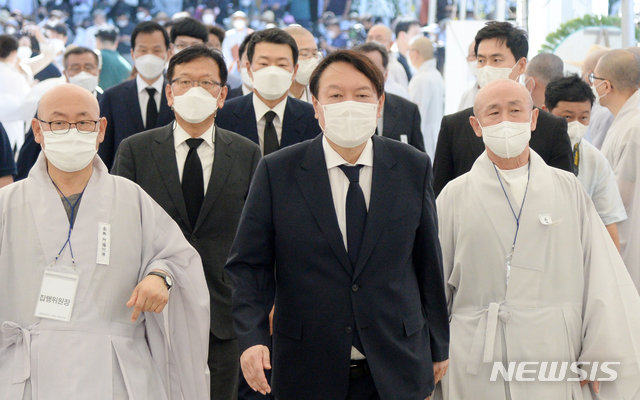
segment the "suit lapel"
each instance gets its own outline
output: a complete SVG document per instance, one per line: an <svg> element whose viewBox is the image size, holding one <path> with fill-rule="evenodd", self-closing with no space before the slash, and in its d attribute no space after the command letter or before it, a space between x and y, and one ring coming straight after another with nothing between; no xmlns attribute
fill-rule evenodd
<svg viewBox="0 0 640 400"><path fill-rule="evenodd" d="M362 271L391 215L390 210L392 210L394 197L399 180L396 176L396 172L393 168L397 161L391 156L382 139L374 136L373 138L374 150L374 159L369 209L361 246L353 277L355 280Z"/></svg>
<svg viewBox="0 0 640 400"><path fill-rule="evenodd" d="M214 154L214 160L210 178L207 189L206 194L193 230L195 232L203 223L208 213L219 196L226 182L228 176L232 168L233 160L230 147L231 143L231 139L216 126L215 131Z"/></svg>
<svg viewBox="0 0 640 400"><path fill-rule="evenodd" d="M141 132L145 130L142 118L139 101L137 83L135 79L131 80L131 85L128 90L129 94L122 100L129 111L132 121L135 126L136 132Z"/></svg>
<svg viewBox="0 0 640 400"><path fill-rule="evenodd" d="M310 143L300 169L296 171L296 179L299 186L315 220L336 256L348 274L353 276L353 267L350 261L342 239L342 235L338 225L337 218L334 206L322 145L322 134Z"/></svg>
<svg viewBox="0 0 640 400"><path fill-rule="evenodd" d="M173 124L164 127L160 134L156 137L152 144L151 150L154 160L166 189L185 225L191 228L182 191L178 173L173 136Z"/></svg>
<svg viewBox="0 0 640 400"><path fill-rule="evenodd" d="M398 118L399 111L394 103L390 101L388 95L385 98L383 116L383 129L382 136L389 137L398 140L401 138L396 133L396 126L398 122L402 118Z"/></svg>
<svg viewBox="0 0 640 400"><path fill-rule="evenodd" d="M167 124L174 119L174 115L172 109L168 105L165 90L167 82L164 80L161 94L160 107L158 116L158 120L157 127L162 126Z"/></svg>
<svg viewBox="0 0 640 400"><path fill-rule="evenodd" d="M241 97L241 99L233 110L234 115L237 120L237 124L234 125L238 127L237 133L251 140L257 144L259 144L255 111L252 100L254 94L248 94L248 95Z"/></svg>
<svg viewBox="0 0 640 400"><path fill-rule="evenodd" d="M297 121L303 116L301 111L293 98L289 97L286 104L285 111L283 115L282 134L280 148L281 148L300 142L301 133L298 128L306 129L308 127L300 126Z"/></svg>

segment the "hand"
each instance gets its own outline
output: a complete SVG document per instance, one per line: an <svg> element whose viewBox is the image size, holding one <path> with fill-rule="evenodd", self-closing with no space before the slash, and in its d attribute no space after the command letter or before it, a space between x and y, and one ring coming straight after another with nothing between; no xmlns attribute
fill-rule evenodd
<svg viewBox="0 0 640 400"><path fill-rule="evenodd" d="M264 395L271 392L271 389L266 379L264 369L271 370L269 349L263 345L254 345L243 352L240 358L241 369L248 384L254 391L257 391Z"/></svg>
<svg viewBox="0 0 640 400"><path fill-rule="evenodd" d="M434 362L433 364L434 376L434 384L437 384L443 377L446 373L448 368L449 361L445 359L445 361L438 362Z"/></svg>
<svg viewBox="0 0 640 400"><path fill-rule="evenodd" d="M135 287L131 296L126 305L128 307L135 306L131 316L131 321L135 323L141 312L154 312L159 313L163 310L168 301L168 290L163 278L155 275L148 275ZM157 271L161 272L165 271Z"/></svg>
<svg viewBox="0 0 640 400"><path fill-rule="evenodd" d="M592 387L594 392L597 393L599 393L599 389L600 383L599 381L591 381L585 380L580 382L581 387L585 385L585 384L592 383Z"/></svg>
<svg viewBox="0 0 640 400"><path fill-rule="evenodd" d="M239 52L239 46L240 45L236 44L235 45L231 47L231 53L234 61L240 59Z"/></svg>

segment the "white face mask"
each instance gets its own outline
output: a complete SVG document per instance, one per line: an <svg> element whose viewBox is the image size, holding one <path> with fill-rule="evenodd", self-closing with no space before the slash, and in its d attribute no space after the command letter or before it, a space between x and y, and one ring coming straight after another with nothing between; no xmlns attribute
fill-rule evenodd
<svg viewBox="0 0 640 400"><path fill-rule="evenodd" d="M571 143L572 148L578 143L580 142L587 130L589 126L584 125L578 121L573 121L568 124L568 133Z"/></svg>
<svg viewBox="0 0 640 400"><path fill-rule="evenodd" d="M232 22L232 24L233 28L237 31L240 31L245 29L246 27L246 22L244 19L238 18Z"/></svg>
<svg viewBox="0 0 640 400"><path fill-rule="evenodd" d="M481 127L482 131L482 138L485 145L494 153L499 157L505 159L516 157L522 153L529 142L531 135L531 122L522 122L502 121L502 122L491 126Z"/></svg>
<svg viewBox="0 0 640 400"><path fill-rule="evenodd" d="M300 60L298 64L298 68L295 79L298 83L304 86L309 84L310 77L312 73L321 60L315 57L310 59Z"/></svg>
<svg viewBox="0 0 640 400"><path fill-rule="evenodd" d="M206 119L217 111L217 98L212 96L211 93L200 87L193 87L184 94L174 97L173 107L175 111L181 118L190 123L200 123Z"/></svg>
<svg viewBox="0 0 640 400"><path fill-rule="evenodd" d="M147 14L144 12L137 12L136 14L136 18L138 22L142 22L146 20L147 18Z"/></svg>
<svg viewBox="0 0 640 400"><path fill-rule="evenodd" d="M253 77L253 86L264 99L271 100L275 100L287 93L291 85L293 73L276 66L268 66L256 71L252 71Z"/></svg>
<svg viewBox="0 0 640 400"><path fill-rule="evenodd" d="M600 95L597 90L598 87L604 83L604 81L597 85L591 86L591 89L595 97L595 101L596 103L600 103L600 100L608 94L608 93L603 94L605 95Z"/></svg>
<svg viewBox="0 0 640 400"><path fill-rule="evenodd" d="M476 69L477 81L480 88L485 86L489 83L497 80L504 79L509 79L513 68L501 68L489 66L486 66Z"/></svg>
<svg viewBox="0 0 640 400"><path fill-rule="evenodd" d="M85 133L81 133L74 127L69 130L66 134L56 134L50 131L42 130L44 141L44 152L47 159L57 168L65 172L76 172L86 167L93 159L97 151L97 140L98 132Z"/></svg>
<svg viewBox="0 0 640 400"><path fill-rule="evenodd" d="M20 46L17 50L17 54L18 58L22 61L28 60L31 56L32 54L32 50L30 47L24 46Z"/></svg>
<svg viewBox="0 0 640 400"><path fill-rule="evenodd" d="M214 14L203 14L202 18L202 22L206 25L214 25L215 22L215 18Z"/></svg>
<svg viewBox="0 0 640 400"><path fill-rule="evenodd" d="M91 92L94 91L98 84L98 76L89 73L85 71L83 71L69 78L69 83L79 86Z"/></svg>
<svg viewBox="0 0 640 400"><path fill-rule="evenodd" d="M144 78L149 79L153 79L159 77L163 73L165 65L165 60L157 56L150 54L145 55L141 56L134 59L134 64L139 74Z"/></svg>
<svg viewBox="0 0 640 400"><path fill-rule="evenodd" d="M325 105L321 105L323 110L324 118L324 125L323 133L329 140L341 147L346 148L354 148L364 143L372 137L375 132L377 125L377 121L378 103L366 103L354 101L345 101L343 102Z"/></svg>
<svg viewBox="0 0 640 400"><path fill-rule="evenodd" d="M253 89L253 83L251 78L246 67L242 67L240 72L243 84L250 89Z"/></svg>

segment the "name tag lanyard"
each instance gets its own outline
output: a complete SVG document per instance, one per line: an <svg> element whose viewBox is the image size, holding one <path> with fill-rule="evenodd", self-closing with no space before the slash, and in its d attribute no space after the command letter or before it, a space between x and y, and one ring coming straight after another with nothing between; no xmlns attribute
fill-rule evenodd
<svg viewBox="0 0 640 400"><path fill-rule="evenodd" d="M76 213L75 210L83 196L86 186L73 204L71 202L61 191L54 181L52 180L53 184L62 197L65 202L69 205L70 209L70 221L67 239L58 253L55 258L54 265L57 261L68 244L72 261L72 265L75 271L75 258L73 253L72 246L70 239L73 229L76 217Z"/></svg>
<svg viewBox="0 0 640 400"><path fill-rule="evenodd" d="M510 276L511 266L511 262L514 251L517 238L519 230L519 225L520 219L528 191L528 187L530 179L530 167L531 163L529 162L528 166L527 177L527 183L521 206L518 214L516 214L504 186L499 174L497 168L494 163L493 165L495 172L509 206L513 216L516 222L516 228L511 248L507 254L505 258L506 268L506 282L507 286Z"/></svg>

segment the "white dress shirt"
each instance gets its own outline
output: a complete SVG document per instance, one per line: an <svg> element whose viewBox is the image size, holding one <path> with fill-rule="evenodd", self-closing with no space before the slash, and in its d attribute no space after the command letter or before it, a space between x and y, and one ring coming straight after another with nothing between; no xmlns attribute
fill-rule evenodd
<svg viewBox="0 0 640 400"><path fill-rule="evenodd" d="M351 164L344 160L329 144L326 138L323 135L322 142L325 159L332 195L333 201L338 223L342 236L345 249L347 249L346 205L347 192L350 184L349 179L339 167L341 165L364 165L360 170L359 183L364 195L367 211L369 207L372 181L373 153L373 147L372 140L368 140L366 145L356 163ZM352 346L351 351L351 359L357 360L366 358L356 348Z"/></svg>
<svg viewBox="0 0 640 400"><path fill-rule="evenodd" d="M276 112L276 117L274 117L273 122L277 135L278 143L281 143L283 119L288 96L272 109L262 102L255 93L252 97L257 126L257 130L261 152L264 154L264 133L266 122L264 117L267 112L272 111Z"/></svg>
<svg viewBox="0 0 640 400"><path fill-rule="evenodd" d="M209 127L199 136L195 138L205 139L197 148L197 153L200 159L203 169L204 193L206 194L208 185L211 175L214 158L215 130L215 124ZM183 169L189 151L189 147L185 140L193 138L176 122L174 122L174 143L178 172L180 181L182 182Z"/></svg>
<svg viewBox="0 0 640 400"><path fill-rule="evenodd" d="M146 120L147 104L149 99L149 95L145 88L151 87L155 88L157 92L153 95L159 112L164 79L162 75L151 85L147 84L139 74L136 77L136 83L138 92L138 96L143 124L146 128Z"/></svg>

